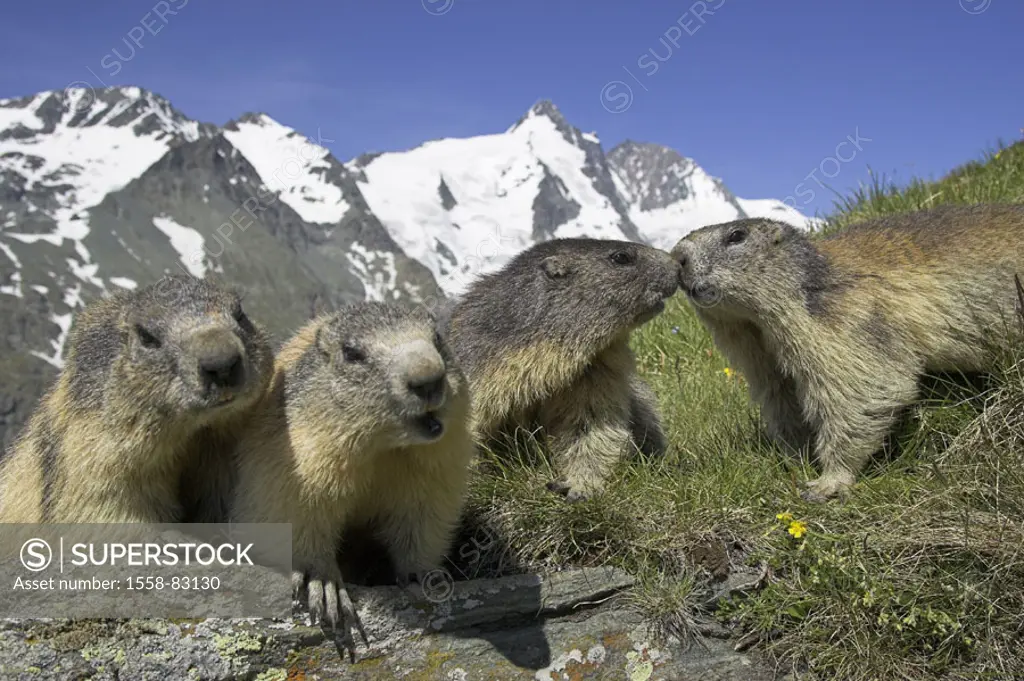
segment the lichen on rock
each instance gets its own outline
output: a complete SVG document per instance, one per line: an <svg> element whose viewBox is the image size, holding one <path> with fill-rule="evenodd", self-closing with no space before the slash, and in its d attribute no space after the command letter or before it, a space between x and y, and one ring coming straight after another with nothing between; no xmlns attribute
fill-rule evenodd
<svg viewBox="0 0 1024 681"><path fill-rule="evenodd" d="M749 657L734 652L728 642L710 640L703 646L687 646L676 640L657 640L647 623L619 595L634 583L631 577L617 569L586 568L545 575L526 575L460 582L444 602L430 602L416 586L351 587L350 591L369 639L352 662L332 631L310 626L306 615L298 612L292 621L250 619L164 620L0 621L0 678L21 680L52 679L134 679L244 681L311 681L333 679L360 681L556 681L601 681L607 679L639 681L684 681L688 679L767 679Z"/></svg>

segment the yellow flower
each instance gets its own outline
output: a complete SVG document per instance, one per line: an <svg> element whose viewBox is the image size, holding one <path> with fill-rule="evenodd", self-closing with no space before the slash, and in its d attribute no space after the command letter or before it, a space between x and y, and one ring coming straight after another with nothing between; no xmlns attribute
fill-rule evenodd
<svg viewBox="0 0 1024 681"><path fill-rule="evenodd" d="M784 523L790 523L793 519L792 514L788 512L783 512L785 513L780 513L776 515L776 519Z"/></svg>
<svg viewBox="0 0 1024 681"><path fill-rule="evenodd" d="M727 377L731 377L733 375L733 371L732 369L727 367L722 370L722 371Z"/></svg>
<svg viewBox="0 0 1024 681"><path fill-rule="evenodd" d="M807 526L803 522L794 520L789 523L788 533L798 540L806 534Z"/></svg>

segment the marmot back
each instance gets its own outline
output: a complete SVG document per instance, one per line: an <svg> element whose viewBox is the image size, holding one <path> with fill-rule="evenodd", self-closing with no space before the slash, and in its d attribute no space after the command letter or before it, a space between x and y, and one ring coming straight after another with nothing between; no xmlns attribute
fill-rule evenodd
<svg viewBox="0 0 1024 681"><path fill-rule="evenodd" d="M230 462L231 436L269 382L273 356L263 332L246 317L237 295L211 283L184 276L168 276L151 285L95 301L79 313L69 334L64 368L0 470L0 518L5 522L180 522L214 517L224 501L214 496L225 492L225 462Z"/></svg>
<svg viewBox="0 0 1024 681"><path fill-rule="evenodd" d="M472 385L474 431L482 442L527 422L539 421L549 438L552 452L560 461L564 479L552 484L552 488L578 499L599 490L614 464L632 445L641 444L649 451L663 450L665 444L652 394L634 375L636 363L628 346L629 333L661 312L678 285L678 266L665 251L632 242L577 238L542 242L517 255L500 271L480 277L454 305L446 330ZM631 439L631 431L642 435Z"/></svg>
<svg viewBox="0 0 1024 681"><path fill-rule="evenodd" d="M792 226L766 219L747 219L705 227L682 238L672 251L683 266L681 284L720 349L747 378L752 398L759 403L770 436L795 447L813 446L824 471L821 477L809 484L808 497L819 499L846 492L870 455L879 449L899 412L918 398L918 379L928 371L975 371L989 369L991 343L1017 327L1014 274L1024 273L1024 206L1010 205L949 206L873 220L816 240Z"/></svg>
<svg viewBox="0 0 1024 681"><path fill-rule="evenodd" d="M237 522L287 522L293 524L293 579L297 596L305 583L309 607L316 620L336 624L344 618L350 629L356 622L336 557L345 530L369 524L387 549L400 579L439 567L459 518L473 446L467 427L469 400L466 383L432 317L425 309L373 302L354 305L311 321L278 354L274 382L237 451L239 481L230 517Z"/></svg>

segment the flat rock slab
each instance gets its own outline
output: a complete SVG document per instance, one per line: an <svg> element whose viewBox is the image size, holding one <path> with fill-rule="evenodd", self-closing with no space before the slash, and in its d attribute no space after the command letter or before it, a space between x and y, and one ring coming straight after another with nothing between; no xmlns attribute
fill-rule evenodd
<svg viewBox="0 0 1024 681"><path fill-rule="evenodd" d="M302 681L321 679L440 681L582 681L611 679L632 681L749 680L771 679L771 674L746 655L735 652L729 640L710 638L686 645L677 640L657 641L641 618L620 595L634 583L630 576L616 569L584 568L545 575L523 575L434 585L425 592L418 586L349 589L369 640L355 651L342 650L333 633L311 625L300 615L291 621L258 620L6 620L0 623L0 679L112 679Z"/></svg>

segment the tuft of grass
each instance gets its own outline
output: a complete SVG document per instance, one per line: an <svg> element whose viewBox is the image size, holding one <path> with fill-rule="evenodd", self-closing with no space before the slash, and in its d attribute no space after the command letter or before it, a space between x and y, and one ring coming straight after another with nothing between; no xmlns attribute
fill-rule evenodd
<svg viewBox="0 0 1024 681"><path fill-rule="evenodd" d="M1010 145L999 144L996 149L985 152L981 159L959 167L937 182L914 179L904 186L885 176L872 174L871 181L851 193L834 201L834 214L827 218L821 231L830 232L854 223L882 216L924 209L944 204L969 204L991 202L1024 203L1024 140Z"/></svg>
<svg viewBox="0 0 1024 681"><path fill-rule="evenodd" d="M476 573L558 569L571 565L615 565L638 576L632 599L665 632L688 638L713 616L735 628L781 668L811 679L1024 679L1024 406L1024 348L1008 347L999 372L971 385L956 377L939 377L893 438L892 445L863 472L849 501L809 505L799 498L799 483L815 475L810 462L790 457L765 443L742 377L731 370L683 299L677 297L663 314L633 335L640 371L657 392L671 447L662 459L624 461L603 495L574 505L544 489L552 474L542 449L528 437L517 439L516 456L486 456L473 480L468 506L469 516L501 538L500 547L478 565ZM913 181L902 187L879 178L838 203L824 233L868 218L946 203L1024 202L1024 142L993 151L936 182ZM713 603L724 572L763 576L745 594Z"/></svg>

